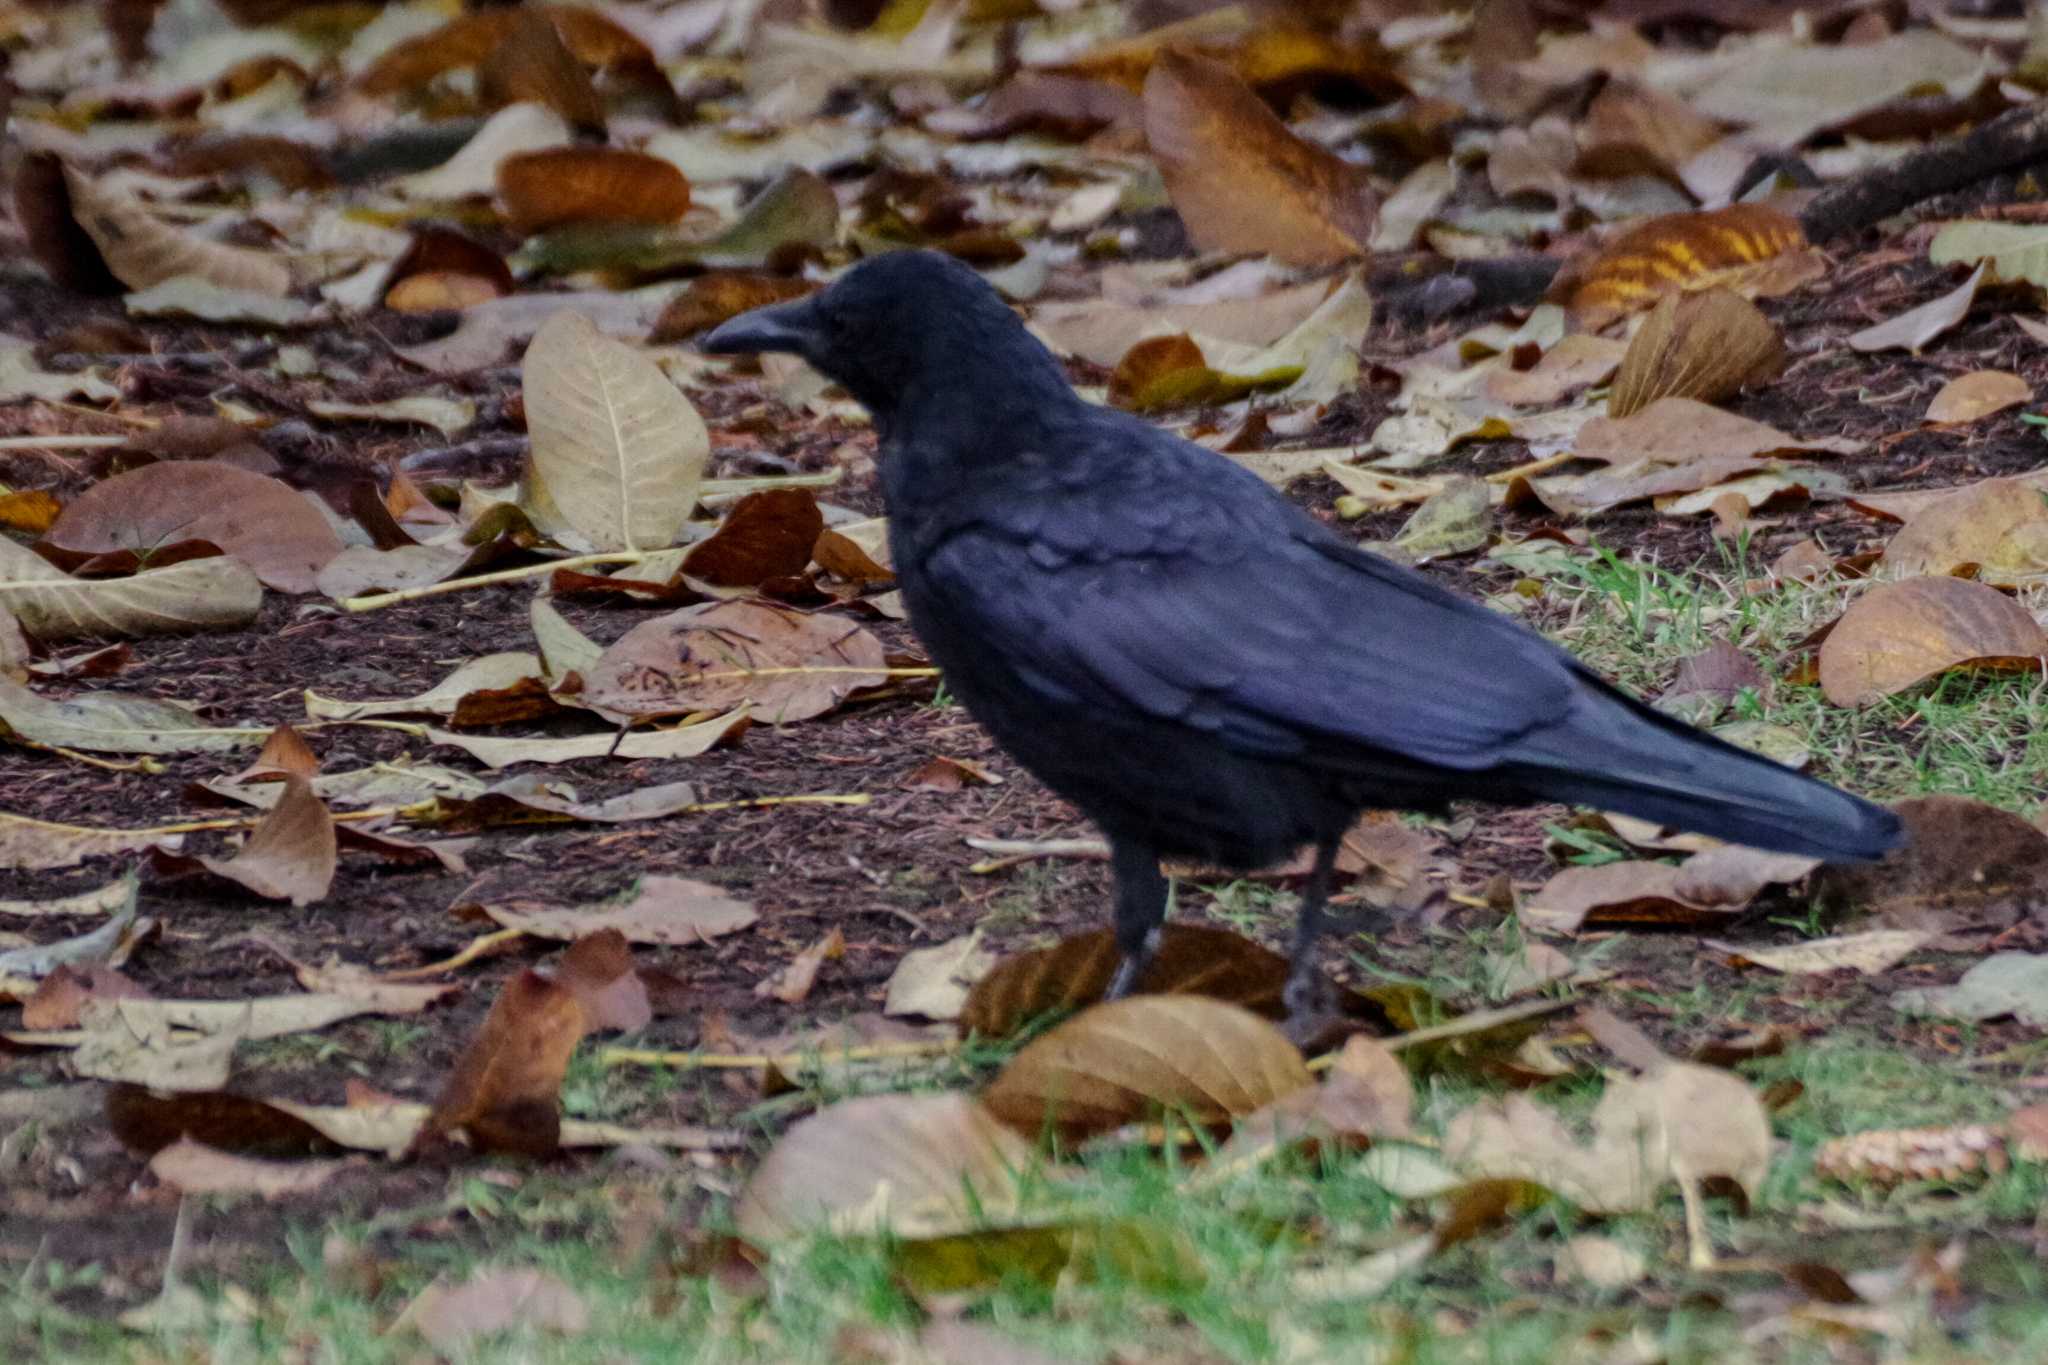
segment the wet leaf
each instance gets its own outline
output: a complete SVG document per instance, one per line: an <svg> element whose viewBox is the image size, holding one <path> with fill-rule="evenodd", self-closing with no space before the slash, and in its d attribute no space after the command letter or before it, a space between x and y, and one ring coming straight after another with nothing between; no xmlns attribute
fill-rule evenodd
<svg viewBox="0 0 2048 1365"><path fill-rule="evenodd" d="M580 701L600 713L620 718L650 718L749 705L757 718L775 725L809 718L833 709L850 691L883 683L884 650L872 633L839 616L801 613L762 602L742 600L691 606L638 625L617 641L587 671Z"/></svg>
<svg viewBox="0 0 2048 1365"><path fill-rule="evenodd" d="M525 406L533 443L522 499L540 525L566 524L598 550L658 549L672 544L695 504L709 449L709 434L693 406L650 359L634 349L599 333L587 317L565 310L542 326L527 350L523 366Z"/></svg>
<svg viewBox="0 0 2048 1365"><path fill-rule="evenodd" d="M1857 599L1821 645L1819 663L1820 683L1829 701L1839 706L1865 706L1957 667L2001 671L2039 670L2048 656L2048 635L2026 610L1991 586L1948 577L1921 577L1877 585Z"/></svg>
<svg viewBox="0 0 2048 1365"><path fill-rule="evenodd" d="M1295 265L1327 264L1364 254L1372 235L1378 204L1365 171L1296 136L1224 65L1169 48L1153 63L1144 94L1147 139L1175 204L1193 239L1205 249L1264 252Z"/></svg>
<svg viewBox="0 0 2048 1365"><path fill-rule="evenodd" d="M245 625L254 619L261 607L262 583L248 567L228 555L194 559L120 578L74 579L27 549L0 538L0 602L32 637L45 643L83 637L174 633Z"/></svg>
<svg viewBox="0 0 2048 1365"><path fill-rule="evenodd" d="M323 516L303 494L275 479L211 460L161 461L97 482L71 501L48 532L49 543L80 553L147 552L165 544L193 539L209 541L248 567L265 586L292 593L312 592L319 570L342 549L342 543Z"/></svg>
<svg viewBox="0 0 2048 1365"><path fill-rule="evenodd" d="M811 1230L829 1229L843 1236L888 1232L898 1237L936 1237L1013 1219L1021 1202L1020 1178L1035 1165L1032 1148L969 1096L955 1094L866 1096L839 1102L792 1126L762 1160L734 1206L735 1227L748 1240L768 1247Z"/></svg>
<svg viewBox="0 0 2048 1365"><path fill-rule="evenodd" d="M1718 288L1665 296L1656 304L1629 345L1607 403L1610 417L1625 417L1664 397L1682 397L1710 403L1733 394L1750 382L1773 375L1785 364L1786 350L1777 330L1755 305L1728 289Z"/></svg>
<svg viewBox="0 0 2048 1365"><path fill-rule="evenodd" d="M1848 335L1846 343L1857 351L1872 352L1898 348L1915 353L1961 322L1974 304L1978 289L1986 274L1986 266L1980 265L1960 286L1924 304Z"/></svg>
<svg viewBox="0 0 2048 1365"><path fill-rule="evenodd" d="M1270 1023L1240 1007L1201 997L1141 995L1089 1008L1024 1047L983 1092L982 1101L999 1120L1026 1134L1052 1128L1070 1139L1110 1130L1160 1110L1184 1112L1197 1124L1213 1124L1250 1113L1292 1091L1314 1083L1297 1049Z"/></svg>

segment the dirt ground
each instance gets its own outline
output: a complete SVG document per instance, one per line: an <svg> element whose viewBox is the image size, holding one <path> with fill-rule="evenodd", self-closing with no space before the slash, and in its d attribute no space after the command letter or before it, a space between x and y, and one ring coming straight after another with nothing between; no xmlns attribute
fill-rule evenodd
<svg viewBox="0 0 2048 1365"><path fill-rule="evenodd" d="M988 918L993 947L1010 950L1105 922L1109 879L1104 864L1060 859L977 876L967 837L1037 839L1088 834L1083 821L1002 755L966 716L922 682L789 728L755 726L734 746L685 762L585 760L550 770L587 799L683 780L706 802L808 793L867 793L869 805L742 808L629 825L491 829L465 855L475 878L515 877L524 891L565 903L603 898L654 872L710 879L758 907L758 926L709 945L639 954L687 983L688 1006L658 1019L641 1040L648 1047L692 1048L712 1025L751 1038L879 1007L883 984L907 950L946 941ZM1933 487L2041 467L2048 452L2036 430L2005 421L1956 431L1920 430L1915 415L1942 381L1970 369L2005 368L2048 388L2048 357L1992 306L1917 357L1861 355L1816 339L1899 311L1949 288L1948 274L1889 244L1844 259L1828 285L1765 309L1784 325L1796 360L1788 374L1733 409L1813 435L1841 433L1877 443L1851 470L1861 487ZM344 696L405 696L428 688L464 659L526 644L529 586L509 584L354 616L321 599L271 596L256 627L232 633L134 641L132 662L106 685L199 706L210 719L251 725L303 720L303 688ZM333 894L312 909L290 910L204 882L146 879L141 908L163 924L126 970L150 992L227 999L295 989L274 942L302 962L335 956L383 972L446 959L477 932L448 913L465 878L346 853ZM104 1264L140 1298L156 1285L176 1203L102 1127L89 1126L57 1164L30 1167L0 1184L0 1267L40 1257ZM356 1019L323 1032L319 1048L252 1048L238 1087L334 1104L350 1075L395 1094L429 1099L504 980L555 947L531 940L457 974L465 989L390 1046L387 1022ZM105 770L0 746L0 807L41 818L127 828L219 813L192 786L234 766L217 756L166 757L159 775ZM283 421L267 444L293 472L372 469L437 442L393 426L309 438L290 385L225 365L136 362L120 374L132 414L200 413L221 389ZM287 1210L249 1199L206 1216L204 1261L225 1269L282 1253L288 1226L430 1200L447 1178L433 1167L367 1164ZM1759 1006L1793 1037L1847 1020L1921 1056L1953 1056L1963 1045L1955 1027L1904 1022L1860 980L1826 975L1782 982ZM809 470L873 439L861 431L738 431L725 422L759 397L741 383L706 399L717 476L761 472L763 455ZM1544 826L1558 811L1482 811L1454 852L1459 890L1477 891L1499 872L1531 887L1545 876ZM1741 978L1689 933L1628 935L1604 964L1650 996L1680 988L1735 992ZM1600 543L1676 570L1718 561L1709 519L1675 520L1646 511L1608 513L1595 528ZM374 314L348 332L311 336L316 352L357 363L371 377L342 399L386 398L418 385L382 348L422 334L419 319ZM1761 563L1807 534L1839 556L1882 541L1880 525L1841 503L1771 509L1751 550ZM11 273L0 292L0 328L43 341L119 311ZM1392 973L1424 978L1493 912L1456 908L1439 927L1402 926L1362 950ZM801 1006L762 1002L753 986L835 926L847 947ZM329 770L424 754L417 742L389 731L337 728L313 737ZM722 1124L742 1105L719 1085L671 1086L637 1121ZM483 371L453 386L480 399L484 416L465 440L518 435L511 367ZM106 883L114 865L101 859L64 872L0 874L0 898L53 897ZM1363 439L1386 413L1390 386L1368 386L1302 442L1322 446ZM144 325L158 354L231 353L261 338L241 328ZM986 762L1005 781L946 793L905 788L905 778L935 754ZM565 614L600 643L664 608L619 600L560 599ZM0 434L124 430L79 409L0 408ZM0 455L0 481L75 491L86 460ZM62 1055L24 1051L0 1060L10 1090L64 1082ZM1487 474L1528 457L1510 440L1467 446L1450 466ZM1369 360L1410 354L1450 336L1380 325ZM1678 1053L1710 1041L1694 1026L1660 1026L1659 1006L1643 1000L1633 1017ZM1462 592L1498 587L1508 571L1453 561L1428 570ZM1729 933L1757 943L1792 939L1767 902ZM1292 495L1327 518L1338 489L1321 478L1298 482ZM878 511L873 483L856 478L830 491L833 502ZM1988 1025L1971 1036L1980 1054L2030 1037L2015 1025ZM1540 530L1549 519L1540 509L1507 513L1509 532ZM1962 958L1934 954L1913 970L1950 980ZM2048 949L2048 933L2023 927L2000 946ZM1353 524L1353 534L1391 535L1399 512ZM892 650L916 650L904 627L877 627ZM90 926L37 921L38 937ZM568 1171L607 1157L564 1158Z"/></svg>

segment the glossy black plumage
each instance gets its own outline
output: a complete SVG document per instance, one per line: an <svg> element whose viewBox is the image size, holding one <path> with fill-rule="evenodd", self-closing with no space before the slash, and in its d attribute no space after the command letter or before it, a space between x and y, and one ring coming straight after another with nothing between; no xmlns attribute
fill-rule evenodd
<svg viewBox="0 0 2048 1365"><path fill-rule="evenodd" d="M875 414L896 573L915 629L956 695L1014 758L1083 810L1112 840L1119 883L1118 928L1131 986L1165 902L1160 856L1250 869L1319 846L1296 964L1302 989L1335 843L1362 807L1436 807L1451 799L1585 802L1759 847L1844 861L1878 857L1900 837L1892 813L1701 733L1624 696L1522 625L1353 546L1224 457L1073 394L1057 362L971 269L931 253L898 252L864 263L817 296L738 317L706 338L707 350L793 350L844 385Z"/></svg>

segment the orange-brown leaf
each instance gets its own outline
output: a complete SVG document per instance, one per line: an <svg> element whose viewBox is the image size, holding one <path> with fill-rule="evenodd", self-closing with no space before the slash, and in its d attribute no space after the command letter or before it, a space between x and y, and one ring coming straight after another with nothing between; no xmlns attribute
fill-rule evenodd
<svg viewBox="0 0 2048 1365"><path fill-rule="evenodd" d="M589 222L664 224L679 220L691 204L690 186L680 170L668 161L640 152L600 147L560 147L507 156L497 169L497 188L509 226L527 235L570 223Z"/></svg>
<svg viewBox="0 0 2048 1365"><path fill-rule="evenodd" d="M570 1058L588 1027L587 1014L570 988L527 969L508 982L451 1073L414 1143L417 1150L461 1127L479 1150L512 1152L538 1157L552 1155L559 1143L559 1091Z"/></svg>
<svg viewBox="0 0 2048 1365"><path fill-rule="evenodd" d="M813 548L824 529L824 520L811 493L801 489L768 489L749 494L732 506L718 530L690 550L683 561L683 571L693 578L721 587L757 587L768 580L801 575L811 561Z"/></svg>
<svg viewBox="0 0 2048 1365"><path fill-rule="evenodd" d="M1564 271L1552 287L1550 298L1566 305L1589 330L1653 305L1666 294L1723 285L1749 298L1785 292L1817 274L1820 266L1796 220L1781 210L1763 205L1739 204L1715 210L1662 215L1623 233L1594 254Z"/></svg>

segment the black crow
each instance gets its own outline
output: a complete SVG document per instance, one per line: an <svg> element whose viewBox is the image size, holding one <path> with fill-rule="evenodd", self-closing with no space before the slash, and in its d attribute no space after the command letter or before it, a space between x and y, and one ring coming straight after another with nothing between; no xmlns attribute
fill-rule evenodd
<svg viewBox="0 0 2048 1365"><path fill-rule="evenodd" d="M1111 992L1133 988L1156 941L1168 898L1162 856L1249 871L1315 846L1285 999L1292 1019L1309 1017L1318 994L1314 958L1340 839L1364 807L1439 808L1450 800L1583 803L1770 850L1840 861L1877 859L1901 838L1892 812L1721 741L1626 696L1525 626L1345 541L1227 458L1075 394L1056 359L973 270L937 253L903 250L860 263L819 294L737 316L704 339L708 352L793 352L842 385L874 415L895 570L911 622L955 696L1013 757L1100 826L1112 847L1120 964Z"/></svg>

